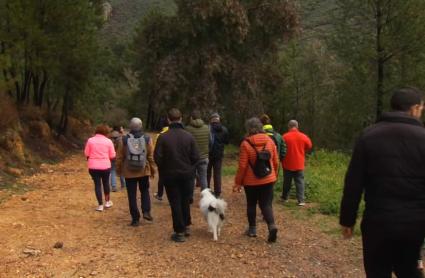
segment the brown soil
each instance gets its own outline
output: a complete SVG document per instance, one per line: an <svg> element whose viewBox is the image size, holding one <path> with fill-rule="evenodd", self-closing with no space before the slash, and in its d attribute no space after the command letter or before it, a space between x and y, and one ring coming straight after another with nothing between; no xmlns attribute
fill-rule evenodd
<svg viewBox="0 0 425 278"><path fill-rule="evenodd" d="M227 221L218 242L214 242L195 204L192 209L193 224L192 235L187 242L178 244L170 241L171 227L170 210L166 200L160 202L152 198L152 213L155 219L153 223L142 222L139 228L128 227L130 220L125 191L112 193L114 207L101 213L94 210L96 204L92 183L82 156L74 155L69 159L21 181L31 186L34 190L24 195L17 195L0 205L0 277L206 277L363 277L359 239L344 241L337 236L324 233L314 221L298 219L280 204L275 203L275 217L279 229L278 242L272 245L266 243L266 226L259 217L258 238L248 238L243 235L246 223L244 194L231 193L231 178L226 178L223 196L228 203ZM53 248L57 242L63 242L63 248ZM156 188L156 182L151 188L151 194ZM34 254L23 254L27 249Z"/></svg>

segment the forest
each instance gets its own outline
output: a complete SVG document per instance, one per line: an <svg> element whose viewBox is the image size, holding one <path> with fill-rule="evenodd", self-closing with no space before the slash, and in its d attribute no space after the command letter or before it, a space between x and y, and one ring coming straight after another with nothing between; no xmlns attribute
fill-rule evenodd
<svg viewBox="0 0 425 278"><path fill-rule="evenodd" d="M64 1L0 0L0 89L3 95L2 101L16 106L18 111L29 106L44 110L49 126L59 134L66 133L69 116L81 119L88 119L93 123L105 122L111 125L125 124L130 116L141 116L147 129L155 129L161 116L171 107L179 107L187 116L195 106L206 115L218 111L231 131L233 140L237 142L243 135L243 123L246 118L266 113L270 115L276 129L284 133L288 119L297 119L318 147L336 150L349 150L355 138L364 127L374 122L387 107L388 97L395 88L408 85L424 88L425 30L424 2L420 0L394 1L376 0L372 1L344 0L267 1L263 0L131 1ZM2 115L5 127L7 116Z"/></svg>

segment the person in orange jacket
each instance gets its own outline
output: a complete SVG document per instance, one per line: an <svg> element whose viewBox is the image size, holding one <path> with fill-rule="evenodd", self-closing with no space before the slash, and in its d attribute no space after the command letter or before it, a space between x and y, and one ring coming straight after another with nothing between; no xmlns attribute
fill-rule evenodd
<svg viewBox="0 0 425 278"><path fill-rule="evenodd" d="M312 149L312 143L309 137L305 134L299 131L299 123L295 120L289 120L288 127L289 131L282 136L287 146L287 152L285 157L282 162L284 173L283 190L281 198L283 201L287 201L289 197L289 193L292 185L292 180L294 179L296 187L296 193L299 206L305 206L305 196L304 192L305 188L304 181L305 153Z"/></svg>
<svg viewBox="0 0 425 278"><path fill-rule="evenodd" d="M235 185L233 189L236 192L240 192L243 185L247 202L247 212L249 227L246 233L249 237L256 237L256 205L258 203L269 230L268 241L275 242L277 238L277 230L274 219L272 206L274 182L276 183L279 164L277 149L275 144L271 138L264 132L262 122L257 118L252 118L246 121L246 127L248 135L240 145L239 160L238 170L235 179ZM265 170L261 176L258 175L258 166L257 162L260 152L264 152L268 153L269 158L264 160L266 165Z"/></svg>

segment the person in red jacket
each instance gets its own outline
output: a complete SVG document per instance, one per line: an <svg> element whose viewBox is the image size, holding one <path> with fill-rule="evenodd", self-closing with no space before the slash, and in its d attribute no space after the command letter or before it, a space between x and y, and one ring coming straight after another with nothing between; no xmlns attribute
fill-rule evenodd
<svg viewBox="0 0 425 278"><path fill-rule="evenodd" d="M289 131L282 136L287 146L287 152L285 157L282 162L282 166L284 171L283 192L281 197L283 201L287 201L289 197L289 193L292 185L292 179L295 179L296 189L296 193L299 206L305 206L304 183L305 153L312 149L312 143L309 137L303 133L299 131L299 123L295 120L291 120L288 124Z"/></svg>
<svg viewBox="0 0 425 278"><path fill-rule="evenodd" d="M277 179L278 167L278 155L276 146L272 139L264 132L262 124L258 118L250 118L246 123L248 135L240 145L240 149L238 170L235 179L235 185L233 189L234 192L240 192L242 185L245 191L247 203L247 212L249 227L246 234L250 237L256 237L256 205L258 203L269 230L268 241L275 242L277 238L277 229L274 220L272 205L273 197L273 186ZM270 155L269 164L271 168L266 176L259 178L254 172L253 168L256 163L257 157L257 153L263 150L269 151Z"/></svg>

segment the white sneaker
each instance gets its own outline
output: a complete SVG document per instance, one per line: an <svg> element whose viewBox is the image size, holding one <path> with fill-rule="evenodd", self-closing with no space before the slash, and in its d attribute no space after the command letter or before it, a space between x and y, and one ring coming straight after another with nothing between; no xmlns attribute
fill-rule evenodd
<svg viewBox="0 0 425 278"><path fill-rule="evenodd" d="M99 211L100 212L104 210L104 209L103 205L99 205L96 209L96 211Z"/></svg>
<svg viewBox="0 0 425 278"><path fill-rule="evenodd" d="M112 201L107 201L105 204L105 208L109 208L113 206L113 205Z"/></svg>
<svg viewBox="0 0 425 278"><path fill-rule="evenodd" d="M307 204L304 202L300 202L299 201L298 206L304 206Z"/></svg>

